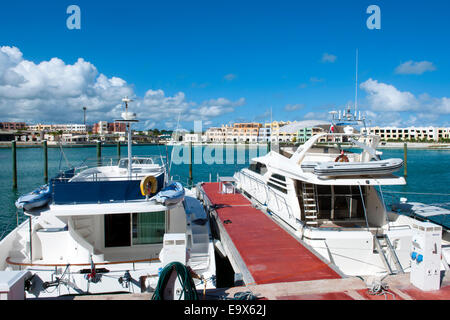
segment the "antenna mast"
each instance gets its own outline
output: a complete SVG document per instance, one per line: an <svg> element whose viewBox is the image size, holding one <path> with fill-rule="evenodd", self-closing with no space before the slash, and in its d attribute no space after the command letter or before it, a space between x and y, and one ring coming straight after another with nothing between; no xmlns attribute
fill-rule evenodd
<svg viewBox="0 0 450 320"><path fill-rule="evenodd" d="M355 117L357 117L357 106L358 108L357 101L358 83L358 49L356 49L356 73L355 90Z"/></svg>
<svg viewBox="0 0 450 320"><path fill-rule="evenodd" d="M121 113L122 119L115 121L126 123L127 128L128 140L128 173L130 180L131 178L132 166L132 137L131 124L139 121L136 118L136 114L128 111L128 103L133 101L133 100L126 97L121 100L125 103L125 112Z"/></svg>

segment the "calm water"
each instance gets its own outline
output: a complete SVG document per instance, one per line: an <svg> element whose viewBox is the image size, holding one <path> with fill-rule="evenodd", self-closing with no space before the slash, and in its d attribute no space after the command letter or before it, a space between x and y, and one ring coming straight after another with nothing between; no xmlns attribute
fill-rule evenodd
<svg viewBox="0 0 450 320"><path fill-rule="evenodd" d="M12 158L11 149L1 148L0 156L0 238L16 226L16 209L14 203L19 196L29 192L43 184L43 163L44 157L42 148L17 148L18 189L13 191L12 184ZM450 151L438 150L434 151L426 150L408 150L408 170L407 185L403 186L382 187L386 191L412 192L423 193L450 193ZM62 169L67 168L65 157L73 165L78 165L86 159L96 157L96 147L86 147L84 148L64 148L64 158L59 148L48 148L48 154L49 178L53 177ZM193 177L194 183L202 181L209 181L210 173L213 181L215 181L217 174L224 176L232 176L235 172L248 165L249 149L253 158L256 151L251 147L246 149L242 146L238 146L244 150L246 158L234 164L193 164ZM412 195L404 195L410 201L417 201L432 204L441 203L446 207L450 207L450 195ZM133 155L166 155L166 146L133 146ZM189 175L189 164L173 164L170 173L177 180L187 183ZM382 150L384 159L392 157L403 158L403 150L387 150ZM114 147L102 147L102 157L116 156L118 150ZM399 197L401 195L385 193L386 202L390 201L393 196ZM127 149L124 145L121 150L122 157L126 156ZM20 215L19 221L24 221L24 216ZM168 153L170 157L171 147L167 147ZM262 155L264 151L260 149L258 154ZM403 170L396 173L403 176Z"/></svg>

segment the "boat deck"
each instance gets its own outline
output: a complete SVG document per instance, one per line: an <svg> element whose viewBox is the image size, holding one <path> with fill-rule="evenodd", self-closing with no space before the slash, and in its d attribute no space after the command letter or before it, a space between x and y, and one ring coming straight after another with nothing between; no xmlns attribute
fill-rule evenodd
<svg viewBox="0 0 450 320"><path fill-rule="evenodd" d="M278 225L263 212L253 207L250 201L240 193L228 194L221 193L219 189L219 183L203 183L202 188L209 201L217 213L216 222L221 230L225 231L226 235L231 241L226 245L231 246L239 253L239 258L254 280L254 284L262 284L330 279L337 279L342 278L336 271ZM243 280L248 285L248 281Z"/></svg>

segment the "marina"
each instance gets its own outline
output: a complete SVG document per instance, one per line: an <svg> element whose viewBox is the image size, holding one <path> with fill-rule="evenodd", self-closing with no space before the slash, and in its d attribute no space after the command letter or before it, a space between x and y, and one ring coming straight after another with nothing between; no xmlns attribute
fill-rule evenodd
<svg viewBox="0 0 450 320"><path fill-rule="evenodd" d="M383 219L371 218L368 190L361 189L361 183L389 187L406 184L405 178L391 175L402 168L402 159L380 160L382 153L376 151L376 139L366 146L356 134L331 134L315 136L297 150L287 148L282 155L270 150L261 153L262 148L257 148L258 158L247 158L242 168L226 166L230 176L222 176L217 172L217 182L212 182L212 171L207 171L210 183L197 177L194 184L192 163L184 169L190 173L184 187L167 174L177 172L164 158L160 147L158 156L133 156L131 143L128 149L128 158L105 159L97 148L97 158L73 170L63 171L45 187L41 187L17 200L15 205L29 216L0 242L0 248L5 261L5 275L19 269L30 299L83 299L83 295L103 294L98 299L148 299L160 295L158 277L165 266L175 268L174 262L187 265L196 276L197 296L207 300L224 299L241 296L273 300L384 300L448 299L450 292L447 273L450 248L447 235L449 210L420 203L411 205L397 197L397 204L385 200L380 188L378 209L392 205L392 212L381 213ZM442 265L438 268L439 290L423 291L412 285L409 274L413 272L410 247L413 224L431 220L442 226ZM132 212L133 224L137 213L166 211L166 222L163 246L123 249L130 243L124 238L108 238L108 225L114 226L113 216L124 217L123 212ZM346 219L332 217L340 213L331 211L331 221L326 221L319 215L324 205L317 196L318 188L294 183L295 197L302 194L303 200L288 199L290 189L287 177L296 174L296 169L309 183L324 184L327 179L337 185L353 183L362 175L359 190L351 190L351 195L341 195L332 189L331 203L343 196L350 200ZM312 147L322 137L331 137L339 143L346 139L346 147L353 152L333 151L333 144ZM61 236L71 238L86 251L59 257L57 251L70 249ZM230 264L229 275L216 273L214 265L222 260ZM164 290L166 298L176 294L169 288L180 286L176 281ZM234 280L227 282L227 288L215 286L231 274ZM358 237L372 245L364 254ZM165 245L179 241L188 243L178 249ZM349 146L349 141L362 149L361 155ZM294 202L301 206L302 215L295 214ZM349 241L343 251L335 241ZM385 231L380 222L392 220ZM328 163L328 156L344 162ZM370 159L374 160L357 166L358 160ZM61 249L50 243L59 238ZM132 243L138 241L133 230ZM293 167L289 160L300 164ZM67 156L61 148L61 158ZM255 173L265 174L257 179ZM402 214L393 219L394 212ZM122 269L130 270L120 276ZM34 234L32 242L27 234ZM32 281L38 275L39 282ZM320 150L327 150L322 156ZM118 246L116 254L112 249ZM123 296L126 290L130 296ZM118 274L114 276L116 265ZM131 116L125 113L124 119Z"/></svg>
<svg viewBox="0 0 450 320"><path fill-rule="evenodd" d="M143 315L161 315L167 318L229 318L247 316L272 319L311 311L329 318L341 316L392 315L384 306L402 307L401 301L450 301L450 77L448 33L450 3L439 1L387 1L376 4L331 1L191 2L130 1L117 3L101 0L65 5L46 0L26 7L19 1L2 3L0 64L0 300L45 304L48 300L70 312L93 316L93 311L129 317L138 311L129 301L143 307ZM31 316L54 313L51 309L22 308ZM446 314L446 307L432 306L426 310L431 314ZM91 309L73 307L73 300L92 305ZM363 301L388 302L382 306L365 306ZM416 317L420 304L406 305ZM364 307L361 313L352 306Z"/></svg>

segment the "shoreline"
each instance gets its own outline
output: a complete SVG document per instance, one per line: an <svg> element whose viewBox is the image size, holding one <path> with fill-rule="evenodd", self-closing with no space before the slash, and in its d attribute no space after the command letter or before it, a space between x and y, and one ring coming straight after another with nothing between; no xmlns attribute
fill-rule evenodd
<svg viewBox="0 0 450 320"><path fill-rule="evenodd" d="M16 145L17 148L42 148L42 142L35 143L25 142L17 142ZM90 143L88 144L62 144L62 147L67 148L75 148L96 147L98 143ZM166 145L162 143L137 143L132 146L137 146L158 145ZM11 142L0 142L0 148L11 148ZM117 147L117 143L102 143L101 146L104 147ZM48 143L47 146L49 148L58 148L61 146L58 144L52 144ZM125 147L128 145L125 143L121 143L120 146Z"/></svg>
<svg viewBox="0 0 450 320"><path fill-rule="evenodd" d="M424 142L407 142L407 148L410 149L437 150L450 150L450 143ZM196 146L259 146L268 145L265 143L194 143L191 145ZM377 149L404 149L404 142L386 142L386 143L378 145ZM42 148L42 142L18 142L15 144L19 148ZM189 145L189 143L176 144L166 143L137 143L132 146L149 146L153 145L160 146L180 146ZM98 143L72 144L62 144L62 147L67 148L75 148L96 147ZM11 148L11 142L0 142L0 148ZM117 147L117 143L102 143L101 147ZM59 144L48 143L48 148L60 148ZM280 144L281 147L293 147L290 145ZM126 146L126 143L121 143L120 146Z"/></svg>

